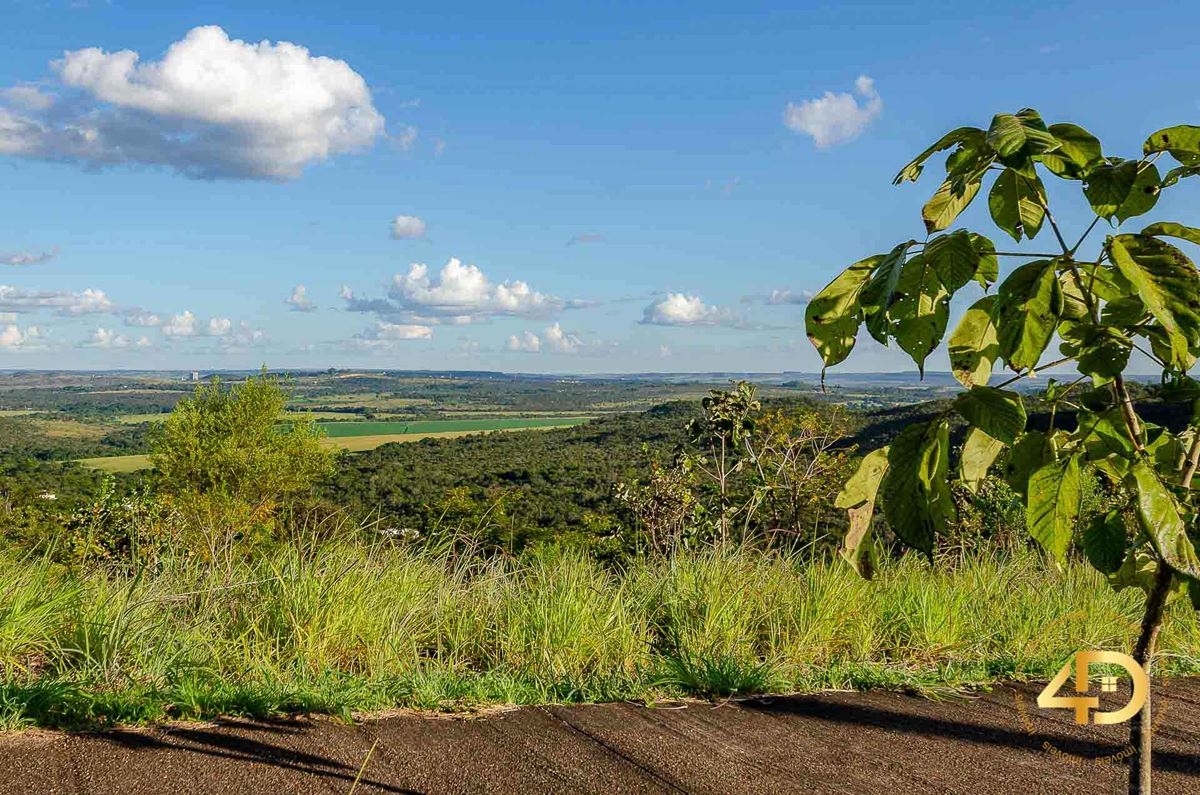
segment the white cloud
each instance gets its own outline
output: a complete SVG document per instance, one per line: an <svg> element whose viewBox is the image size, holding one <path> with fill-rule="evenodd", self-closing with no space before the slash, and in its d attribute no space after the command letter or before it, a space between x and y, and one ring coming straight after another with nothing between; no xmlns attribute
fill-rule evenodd
<svg viewBox="0 0 1200 795"><path fill-rule="evenodd" d="M516 335L510 335L506 344L506 349L510 351L517 352L536 353L541 350L541 341L538 335L530 331L526 330L520 336Z"/></svg>
<svg viewBox="0 0 1200 795"><path fill-rule="evenodd" d="M114 312L116 308L103 291L90 288L80 292L30 290L0 284L0 311L26 313L42 310L53 310L62 315L72 316L99 313Z"/></svg>
<svg viewBox="0 0 1200 795"><path fill-rule="evenodd" d="M433 335L432 329L428 326L412 324L395 324L383 322L377 322L375 326L367 332L369 338L389 340L418 340L431 339Z"/></svg>
<svg viewBox="0 0 1200 795"><path fill-rule="evenodd" d="M0 91L0 101L5 103L28 111L41 112L49 110L55 103L55 98L43 92L34 86L24 85L18 85Z"/></svg>
<svg viewBox="0 0 1200 795"><path fill-rule="evenodd" d="M399 215L391 222L391 238L398 240L423 238L426 233L426 223L418 217L407 215Z"/></svg>
<svg viewBox="0 0 1200 795"><path fill-rule="evenodd" d="M835 94L827 91L821 98L804 101L798 104L789 102L784 113L784 124L794 132L810 135L819 149L852 140L862 133L870 123L881 115L883 108L883 102L871 78L864 75L856 79L855 91L863 101L862 106L851 93Z"/></svg>
<svg viewBox="0 0 1200 795"><path fill-rule="evenodd" d="M354 294L351 288L346 285L341 285L339 292L339 297L346 301L354 301Z"/></svg>
<svg viewBox="0 0 1200 795"><path fill-rule="evenodd" d="M227 318L220 318L214 317L209 320L208 327L208 336L217 337L222 337L227 335L233 330L233 322Z"/></svg>
<svg viewBox="0 0 1200 795"><path fill-rule="evenodd" d="M545 330L544 337L551 350L561 353L575 353L581 348L583 344L579 337L573 334L565 332L557 322Z"/></svg>
<svg viewBox="0 0 1200 795"><path fill-rule="evenodd" d="M42 264L53 260L56 256L56 252L42 252L38 253L28 252L12 252L0 254L0 264L15 266Z"/></svg>
<svg viewBox="0 0 1200 795"><path fill-rule="evenodd" d="M351 339L342 343L342 346L354 350L394 350L399 343L433 339L433 329L427 326L414 324L397 324L377 321L373 326L356 335Z"/></svg>
<svg viewBox="0 0 1200 795"><path fill-rule="evenodd" d="M763 303L770 306L789 305L806 305L814 296L814 292L807 290L795 291L789 288L773 289L769 294L746 295L741 299L743 303Z"/></svg>
<svg viewBox="0 0 1200 795"><path fill-rule="evenodd" d="M577 353L584 347L584 343L577 335L564 331L558 322L545 329L540 335L528 330L519 335L509 335L505 347L509 351L517 352L534 353L546 351L569 354Z"/></svg>
<svg viewBox="0 0 1200 795"><path fill-rule="evenodd" d="M703 325L716 325L730 322L734 319L731 313L721 308L705 304L700 297L681 293L670 293L664 298L651 303L644 309L642 324L682 326Z"/></svg>
<svg viewBox="0 0 1200 795"><path fill-rule="evenodd" d="M307 289L303 284L295 286L290 296L285 302L291 307L292 311L307 312L315 311L316 305L310 300L307 294Z"/></svg>
<svg viewBox="0 0 1200 795"><path fill-rule="evenodd" d="M415 126L408 125L403 127L396 133L391 136L391 139L396 146L405 151L410 150L418 138L419 132Z"/></svg>
<svg viewBox="0 0 1200 795"><path fill-rule="evenodd" d="M210 321L210 335L218 338L221 349L226 352L239 351L268 342L267 334L260 329L253 328L247 321L241 321L235 325L226 319L216 318ZM216 328L220 333L213 333L215 322Z"/></svg>
<svg viewBox="0 0 1200 795"><path fill-rule="evenodd" d="M52 64L62 88L76 94L76 102L48 104L21 87L6 90L0 110L0 154L74 162L89 167L134 163L168 166L190 177L286 180L298 177L307 165L370 146L384 132L385 120L374 106L367 82L344 61L314 55L298 44L231 40L219 26L196 27L168 48L161 60L142 62L138 53L128 50L109 53L94 47L69 52Z"/></svg>
<svg viewBox="0 0 1200 795"><path fill-rule="evenodd" d="M185 311L181 314L175 315L161 325L161 331L165 336L173 338L198 336L199 332L198 321L194 314L189 311Z"/></svg>
<svg viewBox="0 0 1200 795"><path fill-rule="evenodd" d="M407 273L394 276L386 298L359 298L346 287L340 292L350 311L371 312L390 320L398 319L424 324L445 324L462 325L496 316L542 317L567 308L581 305L535 291L526 282L518 280L494 283L477 267L453 258L434 276L425 264L413 264Z"/></svg>
<svg viewBox="0 0 1200 795"><path fill-rule="evenodd" d="M114 312L117 308L102 290L87 289L77 295L76 300L64 307L63 310L66 314L77 315Z"/></svg>
<svg viewBox="0 0 1200 795"><path fill-rule="evenodd" d="M163 325L162 317L158 314L138 309L130 309L125 312L124 324L128 326L137 327L155 327Z"/></svg>
<svg viewBox="0 0 1200 795"><path fill-rule="evenodd" d="M131 348L146 348L152 346L152 342L145 336L134 339L126 335L120 334L110 329L99 327L95 331L89 341L81 342L80 346L94 348L116 350Z"/></svg>
<svg viewBox="0 0 1200 795"><path fill-rule="evenodd" d="M42 347L42 341L45 336L45 332L37 326L32 326L22 329L15 324L9 324L0 329L0 348L11 350Z"/></svg>

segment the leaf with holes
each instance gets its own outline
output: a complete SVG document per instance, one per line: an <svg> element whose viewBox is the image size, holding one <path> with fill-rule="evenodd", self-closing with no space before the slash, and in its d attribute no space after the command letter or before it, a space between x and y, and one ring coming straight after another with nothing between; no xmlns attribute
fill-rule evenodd
<svg viewBox="0 0 1200 795"><path fill-rule="evenodd" d="M965 386L986 385L990 377L995 360L1000 356L996 330L992 317L997 297L992 295L981 298L966 311L948 341L950 363L954 377Z"/></svg>

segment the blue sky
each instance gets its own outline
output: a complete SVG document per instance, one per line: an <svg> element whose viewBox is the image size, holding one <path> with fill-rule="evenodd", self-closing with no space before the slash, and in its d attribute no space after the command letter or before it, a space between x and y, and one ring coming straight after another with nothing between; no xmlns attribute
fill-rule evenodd
<svg viewBox="0 0 1200 795"><path fill-rule="evenodd" d="M559 3L543 9L530 4L205 3L190 9L162 3L7 0L3 5L7 43L0 56L0 368L452 367L551 372L820 369L802 328L803 300L850 262L920 234L919 206L936 187L934 170L918 186L890 187L891 176L909 158L952 126L986 126L993 113L1033 105L1050 121L1075 121L1100 136L1108 152L1132 156L1150 131L1200 116L1195 45L1168 32L1200 18L1191 4L1159 4L1155 25L1123 3L1011 3L990 13L968 4ZM912 369L904 356L864 341L844 370ZM1181 186L1154 213L1186 222L1198 196ZM983 201L960 219L978 229L988 225ZM1054 195L1083 210L1070 188Z"/></svg>

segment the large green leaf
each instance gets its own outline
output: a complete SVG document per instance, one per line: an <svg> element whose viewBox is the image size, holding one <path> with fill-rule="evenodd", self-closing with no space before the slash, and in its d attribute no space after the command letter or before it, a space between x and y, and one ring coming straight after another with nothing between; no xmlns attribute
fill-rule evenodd
<svg viewBox="0 0 1200 795"><path fill-rule="evenodd" d="M949 227L963 210L971 203L981 186L981 177L964 181L948 178L922 208L922 217L927 233L941 231Z"/></svg>
<svg viewBox="0 0 1200 795"><path fill-rule="evenodd" d="M943 285L935 269L925 256L918 254L905 263L897 287L896 297L888 313L892 323L891 332L901 349L908 353L923 375L925 358L940 344L948 322L950 293Z"/></svg>
<svg viewBox="0 0 1200 795"><path fill-rule="evenodd" d="M1032 473L1049 461L1054 460L1047 438L1043 433L1036 431L1028 431L1021 436L1011 448L1005 468L1005 477L1010 486L1024 498L1027 494L1029 480Z"/></svg>
<svg viewBox="0 0 1200 795"><path fill-rule="evenodd" d="M1076 354L1079 372L1093 377L1095 384L1103 383L1123 373L1128 363L1132 349L1132 342L1126 334L1117 329L1105 326L1087 326L1080 326Z"/></svg>
<svg viewBox="0 0 1200 795"><path fill-rule="evenodd" d="M1157 167L1153 164L1146 164L1140 168L1128 195L1118 208L1115 214L1116 220L1121 223L1130 218L1145 214L1151 211L1157 203L1161 187L1161 179Z"/></svg>
<svg viewBox="0 0 1200 795"><path fill-rule="evenodd" d="M1152 134L1144 144L1144 154L1149 155L1156 152L1165 151L1169 153L1183 165L1191 167L1200 166L1200 126L1186 125L1181 125L1160 130Z"/></svg>
<svg viewBox="0 0 1200 795"><path fill-rule="evenodd" d="M1017 392L984 386L975 386L955 399L954 408L975 427L985 432L990 436L1008 444L1013 444L1018 436L1024 431L1026 423L1026 414L1021 397Z"/></svg>
<svg viewBox="0 0 1200 795"><path fill-rule="evenodd" d="M1030 158L1058 148L1060 143L1049 133L1045 124L1037 112L1031 109L1024 109L1015 114L996 114L986 134L986 141L1002 162L1011 167L1020 167Z"/></svg>
<svg viewBox="0 0 1200 795"><path fill-rule="evenodd" d="M1155 238L1136 235L1120 235L1111 239L1109 249L1111 258L1119 272L1127 279L1162 329L1171 352L1170 363L1178 370L1187 370L1192 359L1188 349L1200 343L1200 278L1195 267L1180 250Z"/></svg>
<svg viewBox="0 0 1200 795"><path fill-rule="evenodd" d="M897 436L888 449L888 467L881 486L882 505L889 526L901 541L931 556L936 533L943 529L956 516L947 478L949 451L948 426L944 420L927 424L910 425Z"/></svg>
<svg viewBox="0 0 1200 795"><path fill-rule="evenodd" d="M1200 245L1200 229L1171 222L1158 222L1145 227L1139 234L1156 237L1163 236L1173 237Z"/></svg>
<svg viewBox="0 0 1200 795"><path fill-rule="evenodd" d="M1106 219L1111 219L1129 198L1138 177L1138 161L1126 161L1115 165L1102 165L1093 169L1087 177L1084 189L1085 195L1095 213Z"/></svg>
<svg viewBox="0 0 1200 795"><path fill-rule="evenodd" d="M971 429L966 439L961 456L960 467L961 480L972 493L977 493L985 479L988 471L998 455L1004 449L1005 444L976 427Z"/></svg>
<svg viewBox="0 0 1200 795"><path fill-rule="evenodd" d="M871 535L871 525L877 493L888 467L888 448L884 447L871 452L862 459L857 470L847 482L835 501L836 507L848 510L849 527L839 552L855 569L861 576L870 579L874 572L873 545Z"/></svg>
<svg viewBox="0 0 1200 795"><path fill-rule="evenodd" d="M1105 574L1116 573L1121 567L1126 553L1126 531L1123 519L1119 511L1111 511L1105 515L1096 515L1084 528L1081 534L1081 545L1086 556L1096 569Z"/></svg>
<svg viewBox="0 0 1200 795"><path fill-rule="evenodd" d="M1057 176L1067 179L1083 179L1091 169L1104 161L1099 140L1086 130L1076 125L1067 123L1051 124L1047 130L1059 143L1058 149L1041 154L1037 159Z"/></svg>
<svg viewBox="0 0 1200 795"><path fill-rule="evenodd" d="M980 299L966 311L948 341L949 356L952 372L957 380L965 386L986 385L990 377L994 361L1000 356L996 330L992 317L997 298L993 294Z"/></svg>
<svg viewBox="0 0 1200 795"><path fill-rule="evenodd" d="M883 258L881 254L860 261L852 265L840 274L814 297L807 305L805 315L807 336L819 353L826 367L841 363L853 349L862 319L862 309L859 303L859 293L877 265Z"/></svg>
<svg viewBox="0 0 1200 795"><path fill-rule="evenodd" d="M960 230L955 232L936 236L927 243L923 254L932 265L943 285L952 293L959 289L977 276L982 260L980 251L970 232Z"/></svg>
<svg viewBox="0 0 1200 795"><path fill-rule="evenodd" d="M934 154L958 145L979 145L983 143L985 138L984 131L973 127L960 127L948 133L907 164L894 178L893 184L900 184L905 181L917 181L923 169L925 161Z"/></svg>
<svg viewBox="0 0 1200 795"><path fill-rule="evenodd" d="M1135 450L1126 430L1121 412L1117 409L1109 409L1102 413L1080 410L1077 415L1078 429L1076 436L1082 444L1085 456L1089 463L1115 483L1120 481L1127 474L1129 466L1135 459Z"/></svg>
<svg viewBox="0 0 1200 795"><path fill-rule="evenodd" d="M1029 478L1026 517L1027 528L1034 539L1058 562L1064 562L1073 536L1081 505L1082 495L1080 469L1078 457L1070 456L1061 461L1052 461L1034 470Z"/></svg>
<svg viewBox="0 0 1200 795"><path fill-rule="evenodd" d="M1138 461L1131 467L1129 477L1130 487L1135 493L1135 504L1140 525L1163 561L1175 571L1193 578L1200 577L1200 560L1186 532L1186 526L1176 499L1160 479L1156 472L1144 461Z"/></svg>
<svg viewBox="0 0 1200 795"><path fill-rule="evenodd" d="M884 346L888 343L888 328L887 311L891 304L908 250L917 241L909 240L894 247L878 264L871 278L864 286L859 296L859 301L863 308L868 329L872 336Z"/></svg>
<svg viewBox="0 0 1200 795"><path fill-rule="evenodd" d="M1053 261L1041 260L1022 265L1012 272L999 288L995 315L999 348L1002 357L1011 369L1018 372L1035 367L1052 337L1063 307L1062 296Z"/></svg>
<svg viewBox="0 0 1200 795"><path fill-rule="evenodd" d="M999 275L998 259L994 243L988 238L973 232L969 235L979 257L979 263L976 270L975 279L980 285L986 289L996 282Z"/></svg>
<svg viewBox="0 0 1200 795"><path fill-rule="evenodd" d="M1005 169L996 180L988 196L989 209L994 222L1019 242L1023 235L1032 239L1040 230L1044 220L1046 199L1044 187L1037 176L1028 177L1012 169Z"/></svg>

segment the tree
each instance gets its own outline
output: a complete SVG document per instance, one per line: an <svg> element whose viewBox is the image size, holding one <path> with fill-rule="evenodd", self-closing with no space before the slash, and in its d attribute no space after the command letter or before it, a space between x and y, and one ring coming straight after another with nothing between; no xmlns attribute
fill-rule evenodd
<svg viewBox="0 0 1200 795"><path fill-rule="evenodd" d="M730 499L731 478L742 469L747 451L744 446L753 433L756 413L762 408L754 385L744 381L734 382L732 390L712 390L702 401L702 415L689 422L688 433L691 441L703 451L701 455L692 457L689 463L705 475L716 485L718 492L718 533L722 545L728 541L730 528L735 512Z"/></svg>
<svg viewBox="0 0 1200 795"><path fill-rule="evenodd" d="M1175 126L1150 134L1139 158L1106 157L1097 138L1073 123L1046 124L1034 109L996 115L987 129L964 127L949 132L901 170L894 182L917 181L928 158L947 149L946 178L921 211L927 236L852 264L813 299L806 310L807 333L828 368L844 361L853 349L861 327L882 344L894 341L923 370L927 356L941 344L949 321L951 298L974 281L986 291L1000 279L1000 258L1018 261L996 289L970 305L947 341L951 368L964 389L951 408L971 425L957 468L966 484L978 483L1003 451L1008 451L1005 475L1023 499L1029 533L1054 561L1064 561L1073 544L1116 585L1139 584L1147 593L1145 612L1133 655L1149 673L1168 595L1185 590L1200 607L1200 562L1195 547L1199 501L1193 483L1200 460L1200 383L1187 375L1200 355L1200 274L1174 241L1200 244L1200 229L1160 220L1130 234L1119 226L1154 209L1161 192L1200 172L1200 126ZM886 448L868 454L837 500L851 517L842 552L861 567L869 554L872 513L878 497L888 524L901 542L932 557L936 534L944 532L955 513L948 482L951 454L946 413L928 423L909 426ZM1160 368L1165 396L1192 404L1191 426L1178 434L1142 420L1123 378L1134 350ZM1028 430L1021 394L1006 387L1041 370L1071 364L1079 377L1047 391L1051 403L1076 410L1077 429ZM948 230L994 175L986 200L993 223L1019 243L1050 229L1051 253L999 252L990 239L967 229ZM1051 211L1043 175L1079 183L1094 219L1071 244ZM1090 469L1109 481L1126 503L1077 532L1082 474ZM1130 792L1150 793L1150 700L1131 723ZM1112 224L1115 232L1082 252L1101 220ZM1046 352L1057 335L1061 357L1048 362ZM1007 367L1014 375L994 384L996 365ZM1162 174L1159 162L1179 164Z"/></svg>
<svg viewBox="0 0 1200 795"><path fill-rule="evenodd" d="M198 387L192 397L181 400L166 420L154 432L152 457L163 489L181 499L202 529L213 558L217 557L219 540L227 542L245 531L241 525L259 523L271 516L282 501L308 490L332 472L337 453L322 446L320 428L310 419L289 419L283 414L289 396L281 381L265 372L227 389L218 381Z"/></svg>

